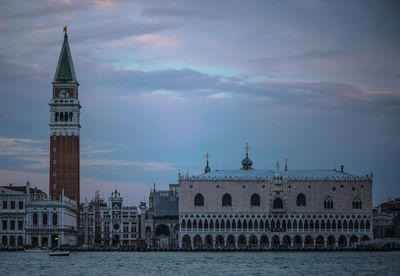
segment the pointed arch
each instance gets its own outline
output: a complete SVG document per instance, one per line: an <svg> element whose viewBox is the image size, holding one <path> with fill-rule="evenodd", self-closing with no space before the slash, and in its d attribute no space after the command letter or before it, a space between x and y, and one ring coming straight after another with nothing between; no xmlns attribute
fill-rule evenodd
<svg viewBox="0 0 400 276"><path fill-rule="evenodd" d="M252 193L251 200L251 206L260 206L260 198L259 194L255 193L253 195Z"/></svg>
<svg viewBox="0 0 400 276"><path fill-rule="evenodd" d="M296 204L298 207L301 206L306 206L306 198L304 194L302 193L301 193L297 195Z"/></svg>
<svg viewBox="0 0 400 276"><path fill-rule="evenodd" d="M194 206L204 206L204 198L202 194L201 193L197 193L194 199Z"/></svg>

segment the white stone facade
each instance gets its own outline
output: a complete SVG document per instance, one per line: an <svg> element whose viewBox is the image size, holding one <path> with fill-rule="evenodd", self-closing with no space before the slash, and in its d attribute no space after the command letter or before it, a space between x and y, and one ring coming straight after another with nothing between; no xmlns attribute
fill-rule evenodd
<svg viewBox="0 0 400 276"><path fill-rule="evenodd" d="M43 200L47 198L47 195L43 192L35 188L31 188L28 180L25 186L12 186L12 185L0 187L0 227L0 234L1 248L12 249L23 248L26 244L26 225L27 203L38 200Z"/></svg>
<svg viewBox="0 0 400 276"><path fill-rule="evenodd" d="M77 245L77 217L78 213L77 208L77 203L63 195L60 200L55 200L47 199L28 202L26 206L25 228L26 232L26 246L29 247L55 248L64 247L73 247Z"/></svg>
<svg viewBox="0 0 400 276"><path fill-rule="evenodd" d="M273 171L255 170L251 168L252 163L248 156L242 161L243 169L228 171L209 171L197 176L179 176L180 195L179 200L179 217L180 227L179 240L181 248L336 248L354 246L361 241L373 238L372 203L372 175L360 177L349 174L343 171L327 170L290 171L277 169Z"/></svg>

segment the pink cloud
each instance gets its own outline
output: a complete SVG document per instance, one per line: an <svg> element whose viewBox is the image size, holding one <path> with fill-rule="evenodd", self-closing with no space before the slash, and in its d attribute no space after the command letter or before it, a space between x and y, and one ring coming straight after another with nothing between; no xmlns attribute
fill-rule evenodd
<svg viewBox="0 0 400 276"><path fill-rule="evenodd" d="M157 34L145 34L141 35L136 35L113 41L106 43L106 47L116 48L125 47L140 46L144 47L161 48L177 49L181 44L174 38L170 36L163 35Z"/></svg>

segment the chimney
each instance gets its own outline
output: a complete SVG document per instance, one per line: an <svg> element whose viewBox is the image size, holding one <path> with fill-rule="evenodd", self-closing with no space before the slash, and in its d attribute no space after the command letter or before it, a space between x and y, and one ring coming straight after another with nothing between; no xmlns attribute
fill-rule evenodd
<svg viewBox="0 0 400 276"><path fill-rule="evenodd" d="M340 171L343 172L344 170L344 165L341 165L341 167Z"/></svg>

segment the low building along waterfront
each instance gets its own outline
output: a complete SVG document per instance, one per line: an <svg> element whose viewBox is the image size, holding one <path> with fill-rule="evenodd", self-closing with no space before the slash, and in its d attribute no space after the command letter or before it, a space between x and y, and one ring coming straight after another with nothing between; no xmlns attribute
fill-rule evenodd
<svg viewBox="0 0 400 276"><path fill-rule="evenodd" d="M287 163L282 171L277 163L276 170L257 170L252 167L253 163L246 150L246 156L242 162L242 168L238 170L211 170L208 163L203 174L195 176L187 176L179 175L180 194L179 199L179 221L180 225L179 240L180 248L265 248L340 248L352 246L373 238L372 203L372 175L358 176L345 172L343 166L338 170L288 170Z"/></svg>

